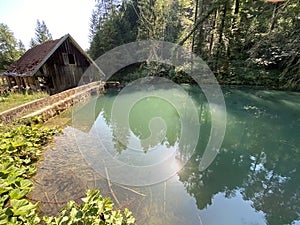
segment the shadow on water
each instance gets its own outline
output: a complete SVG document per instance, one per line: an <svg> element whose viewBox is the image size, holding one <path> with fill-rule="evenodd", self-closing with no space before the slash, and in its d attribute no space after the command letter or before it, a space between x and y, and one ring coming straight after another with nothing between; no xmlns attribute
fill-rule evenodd
<svg viewBox="0 0 300 225"><path fill-rule="evenodd" d="M117 196L116 200L112 195L106 179L93 170L83 158L74 138L74 129L86 134L97 122L105 130L103 134L118 156L127 151L127 146L130 142L132 136L143 139L150 135L148 125L151 118L159 116L163 117L167 128L163 139L159 138L154 142L142 147L144 152L158 145L163 145L167 149L177 145L181 128L175 108L155 98L148 98L137 103L131 112L130 129L111 119L112 108L117 92L109 92L74 110L79 122L66 127L62 136L58 137L54 147L50 147L45 154L45 160L40 163L38 172L35 178L35 188L31 195L32 199L40 200L43 204L42 210L44 214L55 213L67 200L74 199L79 200L84 194L85 189L99 189L103 195L111 196L114 201L119 203L119 207L127 207L132 209L137 218L138 224L210 224L300 224L300 141L299 137L300 127L300 93L232 88L223 88L227 111L227 125L225 138L221 149L213 163L204 171L199 171L199 163L208 140L211 126L209 108L204 97L198 88L186 86L185 89L193 99L199 111L200 129L200 136L196 150L182 170L166 181L155 185L144 187L129 187L115 183L111 186ZM94 144L87 142L87 148Z"/></svg>

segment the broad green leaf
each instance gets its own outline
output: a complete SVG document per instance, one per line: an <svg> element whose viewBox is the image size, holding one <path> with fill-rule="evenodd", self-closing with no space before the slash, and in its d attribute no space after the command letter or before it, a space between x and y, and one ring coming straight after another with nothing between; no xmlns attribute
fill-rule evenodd
<svg viewBox="0 0 300 225"><path fill-rule="evenodd" d="M13 188L8 184L8 183L1 179L0 180L0 195L2 195L2 194L7 192Z"/></svg>
<svg viewBox="0 0 300 225"><path fill-rule="evenodd" d="M5 203L9 197L9 195L7 194L3 194L5 195L1 195L0 198L0 208L4 206Z"/></svg>
<svg viewBox="0 0 300 225"><path fill-rule="evenodd" d="M6 214L6 209L4 209L0 208L0 224L6 225L8 221L8 216Z"/></svg>
<svg viewBox="0 0 300 225"><path fill-rule="evenodd" d="M11 199L20 199L26 195L29 191L28 190L14 189L10 191L9 195Z"/></svg>
<svg viewBox="0 0 300 225"><path fill-rule="evenodd" d="M124 214L126 218L130 217L132 214L132 212L127 209L129 208L125 208L124 210Z"/></svg>
<svg viewBox="0 0 300 225"><path fill-rule="evenodd" d="M24 199L19 200L15 199L13 199L10 201L11 207L12 205L12 210L15 216L16 215L27 215L32 213L32 211L36 209L37 205L37 203L35 204L30 203L28 200Z"/></svg>
<svg viewBox="0 0 300 225"><path fill-rule="evenodd" d="M10 185L14 184L20 181L20 179L23 179L19 177L15 174L16 173L14 172L19 170L17 169L13 171L11 171L11 174L9 174L6 180L6 182Z"/></svg>
<svg viewBox="0 0 300 225"><path fill-rule="evenodd" d="M49 216L43 216L43 218L42 218L45 223L46 221L46 224L48 224L52 223L54 217L53 216L47 217Z"/></svg>
<svg viewBox="0 0 300 225"><path fill-rule="evenodd" d="M33 186L33 183L28 179L23 179L25 180L21 180L20 184L20 188L23 190L31 190Z"/></svg>
<svg viewBox="0 0 300 225"><path fill-rule="evenodd" d="M31 159L29 158L25 159L24 162L25 164L29 164L31 161Z"/></svg>
<svg viewBox="0 0 300 225"><path fill-rule="evenodd" d="M64 217L55 218L55 220L56 224L60 225L67 221L69 218L66 216L62 216Z"/></svg>
<svg viewBox="0 0 300 225"><path fill-rule="evenodd" d="M132 216L130 216L130 217L126 219L127 224L134 224L135 222L135 218Z"/></svg>
<svg viewBox="0 0 300 225"><path fill-rule="evenodd" d="M76 216L78 211L76 208L72 208L70 212L70 216L73 220Z"/></svg>

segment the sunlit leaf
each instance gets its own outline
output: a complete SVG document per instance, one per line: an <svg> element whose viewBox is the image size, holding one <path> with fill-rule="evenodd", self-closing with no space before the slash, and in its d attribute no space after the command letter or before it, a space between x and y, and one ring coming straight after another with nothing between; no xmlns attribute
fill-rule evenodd
<svg viewBox="0 0 300 225"><path fill-rule="evenodd" d="M9 195L11 199L20 199L25 196L28 192L27 190L15 189L14 189L10 191Z"/></svg>
<svg viewBox="0 0 300 225"><path fill-rule="evenodd" d="M38 204L33 204L28 201L29 200L23 199L19 200L15 199L13 199L10 201L11 207L12 205L12 210L15 216L16 215L24 215L28 214L28 215L32 213L32 211L36 209L37 205Z"/></svg>

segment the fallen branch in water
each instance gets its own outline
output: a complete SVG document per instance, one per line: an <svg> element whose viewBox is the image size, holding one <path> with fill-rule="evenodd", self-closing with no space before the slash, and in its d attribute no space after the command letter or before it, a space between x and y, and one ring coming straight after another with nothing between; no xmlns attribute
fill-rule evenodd
<svg viewBox="0 0 300 225"><path fill-rule="evenodd" d="M113 190L112 189L112 185L110 181L110 178L109 177L107 168L105 167L106 176L109 188L111 193L115 200L119 207L120 205L120 203Z"/></svg>
<svg viewBox="0 0 300 225"><path fill-rule="evenodd" d="M134 193L143 197L147 196L146 195L135 190L125 186L119 184L115 184L118 186L126 190L128 190Z"/></svg>

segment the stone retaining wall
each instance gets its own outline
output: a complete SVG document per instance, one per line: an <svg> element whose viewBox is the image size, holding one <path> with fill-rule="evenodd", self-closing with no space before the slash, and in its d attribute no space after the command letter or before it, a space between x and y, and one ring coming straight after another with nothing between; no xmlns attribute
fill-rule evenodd
<svg viewBox="0 0 300 225"><path fill-rule="evenodd" d="M46 120L54 116L60 112L65 110L74 104L78 102L83 101L95 93L99 93L103 92L104 87L104 83L100 82L94 82L64 91L60 93L30 102L22 105L5 111L0 113L0 123L6 124L11 122L17 118L35 116L39 115L43 115L44 119Z"/></svg>

